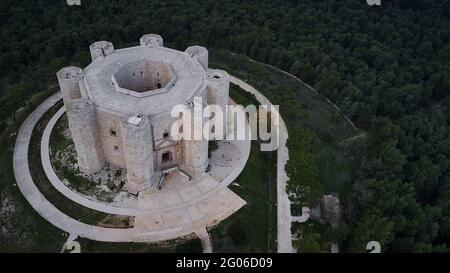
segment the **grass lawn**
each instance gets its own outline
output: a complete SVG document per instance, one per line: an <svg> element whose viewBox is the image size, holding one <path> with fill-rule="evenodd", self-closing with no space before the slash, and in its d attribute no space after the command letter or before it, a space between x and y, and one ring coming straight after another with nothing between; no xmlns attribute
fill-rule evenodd
<svg viewBox="0 0 450 273"><path fill-rule="evenodd" d="M71 217L87 224L106 226L113 226L117 228L128 228L133 227L134 217L109 214L93 210L80 205L66 198L53 187L47 179L43 170L40 158L40 140L46 125L51 118L62 105L62 100L45 114L34 129L31 141L29 158L30 162L30 167L34 181L39 189L50 202L63 212ZM101 242L94 241L83 238L77 240L80 244L83 252L200 252L201 248L200 239L189 237L157 243L123 243ZM92 182L82 178L81 182L91 183ZM60 146L64 143L57 141L55 146ZM60 136L56 139L62 141Z"/></svg>
<svg viewBox="0 0 450 273"><path fill-rule="evenodd" d="M22 195L15 181L12 162L13 150L17 133L20 126L25 119L39 104L57 90L55 89L40 93L17 115L17 120L9 125L3 132L0 138L0 167L2 171L0 173L0 192L2 204L2 210L0 216L0 225L2 229L0 233L0 252L56 252L60 250L67 237L65 233L52 225L42 218L29 204ZM5 206L11 209L5 211Z"/></svg>
<svg viewBox="0 0 450 273"><path fill-rule="evenodd" d="M57 90L53 89L35 96L31 102L17 116L16 121L11 123L0 135L0 174L0 192L2 209L0 213L0 253L5 252L59 252L68 236L65 232L55 227L40 216L29 204L21 193L15 181L12 163L13 150L18 130L21 124L36 107ZM80 219L87 223L96 223L106 219L111 222L111 215L94 211L76 204L63 196L55 189L51 185L46 178L41 165L40 156L40 139L46 123L62 104L58 104L43 117L33 132L30 148L29 162L34 180L40 190L56 207L76 219ZM81 252L201 252L201 244L199 239L190 237L157 243L110 243L93 241L83 238L76 239L81 243Z"/></svg>
<svg viewBox="0 0 450 273"><path fill-rule="evenodd" d="M252 141L251 150L247 164L243 171L229 188L237 194L248 203L237 212L222 222L211 230L215 252L276 252L276 175L276 152L261 152L258 141ZM237 103L245 106L249 104L258 104L255 98L238 87L233 85L230 87L230 97Z"/></svg>
<svg viewBox="0 0 450 273"><path fill-rule="evenodd" d="M194 235L190 235L182 238L155 243L127 243L105 242L94 241L83 238L77 239L81 246L81 252L92 253L163 253L202 253L202 248L200 240Z"/></svg>
<svg viewBox="0 0 450 273"><path fill-rule="evenodd" d="M352 184L359 179L361 171L361 163L365 153L365 134L352 126L335 107L304 83L272 67L251 61L247 56L234 54L225 50L210 50L210 66L228 71L229 73L246 81L264 94L273 104L280 105L280 112L286 124L289 134L288 147L292 168L287 168L288 176L291 176L291 189L300 184L303 194L303 189L318 189L308 198L301 198L298 204L292 203L292 215L301 215L301 206L306 205L313 207L317 205L320 198L323 194L338 194L345 214L345 207L352 194ZM324 239L321 233L327 230L327 234L335 233L333 240L339 241L340 235L345 234L345 222L338 230L328 231L328 226L317 222L307 227L295 223L292 227L292 231L298 233L315 234L305 238L311 242L311 246L305 246L295 243L300 247L299 251L329 251L330 236ZM248 98L232 88L230 94L248 103ZM297 172L297 179L292 179L292 170ZM306 136L312 136L310 143Z"/></svg>
<svg viewBox="0 0 450 273"><path fill-rule="evenodd" d="M236 55L226 51L210 50L210 66L216 68L223 69L236 76L246 81L262 92L272 103L280 105L280 112L285 122L289 132L295 129L311 131L317 136L318 145L314 145L314 153L319 173L319 180L324 189L325 193L337 192L342 196L347 194L360 168L361 157L364 150L364 139L347 145L341 145L344 141L362 133L354 131L350 124L346 121L334 107L304 84L285 74L265 65L252 62L245 56ZM234 91L230 90L232 96Z"/></svg>
<svg viewBox="0 0 450 273"><path fill-rule="evenodd" d="M295 230L293 244L297 251L301 253L326 253L330 252L330 246L333 241L326 238L327 226L324 225L312 220L310 220L304 223L293 223L293 229ZM301 239L297 239L297 237L301 237Z"/></svg>
<svg viewBox="0 0 450 273"><path fill-rule="evenodd" d="M48 180L42 166L40 154L40 143L42 135L46 125L51 118L62 105L62 101L60 101L43 116L34 129L30 145L29 154L30 170L33 180L40 191L51 203L65 214L84 223L92 225L107 225L113 222L117 223L117 228L126 228L131 226L134 220L132 218L133 217L113 215L90 209L76 203L67 198L54 188Z"/></svg>
<svg viewBox="0 0 450 273"><path fill-rule="evenodd" d="M56 173L61 180L64 178L69 182L68 186L72 189L85 195L95 195L98 200L105 202L112 202L117 194L121 191L121 187L115 185L113 179L122 175L122 170L116 170L115 172L111 172L111 178L106 183L109 189L110 190L105 190L98 187L101 181L90 179L82 175L79 169L75 167L77 162L75 149L72 148L74 144L71 138L66 136L64 133L68 131L68 122L67 115L64 113L56 123L51 133L49 145L50 145L51 155L51 163ZM56 158L57 152L62 153L66 152L67 154L66 165Z"/></svg>
<svg viewBox="0 0 450 273"><path fill-rule="evenodd" d="M234 75L246 80L261 91L272 103L280 105L280 111L290 132L295 129L310 130L318 140L312 151L318 171L318 179L325 193L335 192L339 194L345 212L346 198L350 190L350 185L357 178L364 151L365 138L355 138L358 134L332 106L302 83L270 67L252 62L241 56L229 54L218 54L213 50L210 50L210 66L223 69ZM253 141L249 160L245 169L230 188L242 197L249 204L211 230L216 251L255 252L268 252L276 250L276 153L260 152L258 142ZM0 134L0 190L3 209L0 212L0 252L11 251L59 251L67 236L64 232L54 227L39 216L28 204L15 184L12 163L12 152L18 128L31 111L55 90L50 90L33 97L30 104L17 114L17 122L13 122ZM76 205L54 189L46 179L40 163L40 138L45 125L58 107L54 107L40 122L33 133L30 149L30 166L37 185L44 195L61 210L67 214L86 223L95 224L111 216ZM82 248L90 252L167 251L198 250L199 240L190 241L178 247L161 247L165 244L152 245L142 244L103 243L80 239ZM256 104L253 97L231 85L230 95L237 103L245 105L251 103ZM294 231L306 230L311 233L320 233L322 228L317 225L307 228L294 225ZM319 240L319 245L326 240ZM127 226L126 220L123 227Z"/></svg>
<svg viewBox="0 0 450 273"><path fill-rule="evenodd" d="M342 195L346 193L349 188L347 184L351 184L354 174L359 167L360 159L358 155L363 147L360 142L357 150L353 149L351 145L341 145L342 142L361 133L353 130L351 126L339 113L335 108L305 85L289 76L268 66L249 61L247 57L225 53L220 53L216 50L211 50L211 67L223 69L249 83L259 90L274 104L280 105L280 112L289 131L296 129L309 130L313 131L322 144L315 147L316 161L320 170L320 181L326 192L338 192Z"/></svg>

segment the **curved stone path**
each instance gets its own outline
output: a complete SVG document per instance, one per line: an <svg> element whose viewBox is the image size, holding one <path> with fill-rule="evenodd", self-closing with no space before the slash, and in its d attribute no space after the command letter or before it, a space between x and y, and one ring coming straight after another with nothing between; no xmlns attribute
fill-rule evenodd
<svg viewBox="0 0 450 273"><path fill-rule="evenodd" d="M212 214L217 222L229 216L246 203L226 187L230 183L239 175L245 164L234 171L222 182L222 186L210 196L201 202L168 215L145 213L136 214L135 228L125 229L105 228L82 223L66 215L50 203L40 192L34 183L29 170L28 159L29 146L33 129L43 115L61 99L61 94L57 93L49 98L34 110L21 126L17 136L13 158L13 164L16 181L25 198L40 215L55 226L67 232L72 236L84 237L92 240L117 242L146 241L158 241L174 238L194 232L203 234L207 225L211 223ZM293 252L290 229L292 218L290 212L290 204L286 191L286 183L288 179L284 167L288 159L288 154L286 142L288 136L284 121L280 118L280 145L277 152L277 169L278 233L277 237L278 245L278 252ZM231 76L231 82L238 85L246 91L252 93L261 104L271 105L270 101L257 90L240 79ZM46 132L41 145L42 152L41 157L46 160L45 154L48 154L48 139L52 128L64 111L60 109ZM172 224L170 228L158 229L159 225L167 220ZM113 213L127 215L130 211L121 210ZM227 208L217 211L217 208Z"/></svg>
<svg viewBox="0 0 450 273"><path fill-rule="evenodd" d="M45 219L60 229L69 233L94 240L103 241L115 241L117 242L132 241L134 236L134 232L128 229L118 229L104 228L85 224L75 220L59 210L48 201L39 190L34 183L30 173L28 162L28 151L33 129L43 115L61 99L61 93L56 93L37 107L23 123L18 133L15 145L13 157L13 165L16 181L19 188L26 199L37 212Z"/></svg>
<svg viewBox="0 0 450 273"><path fill-rule="evenodd" d="M168 211L161 210L147 211L136 215L133 228L124 229L108 228L85 224L70 217L53 206L38 189L34 183L30 173L28 161L28 152L33 129L45 113L61 99L61 94L57 93L49 98L36 108L24 122L19 130L14 148L13 165L16 181L20 190L26 199L39 214L50 223L74 237L78 236L99 241L122 242L146 242L167 240L198 232L208 226L213 225L228 217L240 208L245 205L245 201L226 187L217 187L218 182L208 175L200 181L199 189L203 195L194 203L185 205L181 208ZM172 196L175 198L183 198L183 196ZM214 187L218 188L214 191L210 191Z"/></svg>
<svg viewBox="0 0 450 273"><path fill-rule="evenodd" d="M163 203L164 205L157 207L155 205L149 206L142 204L146 201L140 200L141 204L136 207L120 207L92 200L81 194L71 189L59 179L52 166L50 158L50 151L49 147L50 137L52 131L57 122L65 112L65 108L63 105L49 121L43 133L41 143L41 160L44 171L51 184L62 194L69 199L88 208L106 213L131 216L136 216L141 214L154 212L157 210L174 210L192 205L202 199L206 198L217 193L221 189L225 188L237 178L244 168L250 154L251 141L238 141L239 149L241 157L239 161L230 171L223 181L214 185L214 187L207 187L208 191L202 192L201 197L194 195L184 195L186 199L181 198L173 199L175 201L171 204ZM181 190L185 191L199 191L195 184ZM204 175L203 180L209 177ZM201 184L205 182L201 181L196 183ZM158 202L154 200L149 200L152 202Z"/></svg>
<svg viewBox="0 0 450 273"><path fill-rule="evenodd" d="M286 144L288 137L288 132L285 124L280 114L279 117L279 146L277 150L277 235L278 253L290 253L295 252L292 245L291 224L292 220L290 202L286 190L287 182L289 179L285 170L285 166L289 158L288 151ZM260 104L265 105L272 105L272 103L260 92L252 86L240 79L230 75L230 81L249 93L253 94Z"/></svg>
<svg viewBox="0 0 450 273"><path fill-rule="evenodd" d="M40 151L41 151L41 159L43 168L46 175L52 186L56 188L59 192L69 199L88 208L111 214L126 215L134 216L138 214L136 209L111 206L100 202L93 201L76 192L72 190L61 181L55 172L53 168L51 163L50 156L49 144L51 132L55 125L59 119L65 112L65 108L63 105L51 119L48 123L42 135Z"/></svg>

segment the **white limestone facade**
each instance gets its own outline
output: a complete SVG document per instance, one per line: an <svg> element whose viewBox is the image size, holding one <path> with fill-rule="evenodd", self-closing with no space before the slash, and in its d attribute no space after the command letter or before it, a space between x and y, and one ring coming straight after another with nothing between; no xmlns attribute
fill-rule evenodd
<svg viewBox="0 0 450 273"><path fill-rule="evenodd" d="M222 109L226 109L229 92L229 77L225 71L208 69L208 52L206 48L198 46L188 47L185 52L164 47L161 36L154 34L148 34L141 37L139 46L119 49L115 49L112 43L105 41L94 42L90 47L92 63L83 69L71 66L63 68L57 72L58 79L69 122L69 126L76 149L79 168L84 173L91 174L100 170L105 162L127 169L127 189L134 194L146 190L154 184L162 171L169 168L178 167L183 171L194 177L202 175L206 170L208 163L208 143L207 139L197 140L176 140L170 134L171 128L176 119L171 116L171 110L176 105L182 104L192 106L195 97L202 97L205 104L218 104Z"/></svg>

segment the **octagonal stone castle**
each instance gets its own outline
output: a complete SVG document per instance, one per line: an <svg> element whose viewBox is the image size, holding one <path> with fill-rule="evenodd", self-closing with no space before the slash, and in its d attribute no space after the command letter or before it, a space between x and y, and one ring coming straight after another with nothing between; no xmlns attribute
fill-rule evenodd
<svg viewBox="0 0 450 273"><path fill-rule="evenodd" d="M168 169L178 168L181 172L194 178L203 174L208 164L208 141L204 139L200 140L174 140L170 135L171 126L178 119L171 117L171 110L175 105L182 104L192 107L194 97L201 97L204 103L220 105L224 110L228 102L229 88L229 77L225 71L208 69L208 52L204 47L196 46L189 47L183 52L164 47L161 36L154 34L148 34L141 37L139 46L115 50L112 43L105 41L94 42L90 47L92 63L83 69L74 66L62 68L57 75L67 114L71 134L75 145L79 169L88 175L100 171L105 162L127 169L127 190L134 194L148 189L161 178L161 173Z"/></svg>

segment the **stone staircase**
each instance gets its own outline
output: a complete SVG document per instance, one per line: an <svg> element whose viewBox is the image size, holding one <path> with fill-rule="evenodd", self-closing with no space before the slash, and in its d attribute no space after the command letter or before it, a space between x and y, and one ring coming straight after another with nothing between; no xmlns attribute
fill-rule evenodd
<svg viewBox="0 0 450 273"><path fill-rule="evenodd" d="M211 239L206 229L202 229L197 231L196 230L196 235L200 238L203 251L203 253L213 253L213 248L212 244Z"/></svg>

